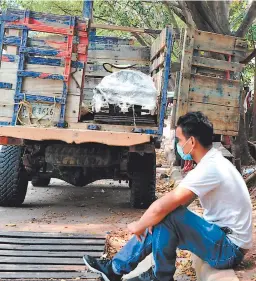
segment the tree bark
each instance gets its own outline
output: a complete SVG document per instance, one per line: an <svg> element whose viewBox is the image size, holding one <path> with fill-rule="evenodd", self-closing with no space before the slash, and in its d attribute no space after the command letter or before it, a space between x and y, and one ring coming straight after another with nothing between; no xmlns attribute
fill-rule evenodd
<svg viewBox="0 0 256 281"><path fill-rule="evenodd" d="M242 117L240 121L239 135L240 139L239 146L240 146L241 162L242 165L252 165L256 163L256 162L251 155L249 149L247 141L247 137L245 127L244 113L243 115L243 119Z"/></svg>
<svg viewBox="0 0 256 281"><path fill-rule="evenodd" d="M256 17L256 1L252 1L251 5L248 10L240 26L237 31L236 30L235 36L240 37L244 37L252 24Z"/></svg>
<svg viewBox="0 0 256 281"><path fill-rule="evenodd" d="M252 135L253 140L256 140L256 63L255 61L254 70L254 93L253 108L253 137Z"/></svg>
<svg viewBox="0 0 256 281"><path fill-rule="evenodd" d="M215 16L216 21L221 29L223 34L229 35L230 33L229 15L229 11L230 1L207 1L209 7L213 12Z"/></svg>
<svg viewBox="0 0 256 281"><path fill-rule="evenodd" d="M243 104L245 96L245 91L242 91L241 99L240 114L240 119L238 136L234 138L233 137L232 146L232 153L234 157L234 163L239 172L241 172L241 165L252 165L256 163L256 162L253 158L250 153L246 132L244 114Z"/></svg>

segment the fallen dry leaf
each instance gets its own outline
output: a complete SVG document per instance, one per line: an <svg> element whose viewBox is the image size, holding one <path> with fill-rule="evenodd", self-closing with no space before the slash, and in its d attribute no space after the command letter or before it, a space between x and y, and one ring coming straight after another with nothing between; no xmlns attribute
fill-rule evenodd
<svg viewBox="0 0 256 281"><path fill-rule="evenodd" d="M16 227L16 224L7 224L4 226L11 227Z"/></svg>

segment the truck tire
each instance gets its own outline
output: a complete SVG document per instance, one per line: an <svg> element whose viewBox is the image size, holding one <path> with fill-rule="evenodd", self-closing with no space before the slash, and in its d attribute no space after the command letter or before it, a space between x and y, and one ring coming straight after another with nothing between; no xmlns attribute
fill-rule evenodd
<svg viewBox="0 0 256 281"><path fill-rule="evenodd" d="M34 177L33 177L31 181L32 185L35 187L47 187L49 185L51 178L42 178L38 176Z"/></svg>
<svg viewBox="0 0 256 281"><path fill-rule="evenodd" d="M149 154L145 153L142 157L139 153L130 153L129 165L130 169L131 177L129 184L131 191L130 203L131 207L141 209L147 208L154 202L156 198L155 194L156 178L156 153Z"/></svg>
<svg viewBox="0 0 256 281"><path fill-rule="evenodd" d="M0 153L0 206L20 206L24 201L26 195L28 183L28 176L26 171L22 163L22 158L23 148L18 146L8 146L2 146Z"/></svg>

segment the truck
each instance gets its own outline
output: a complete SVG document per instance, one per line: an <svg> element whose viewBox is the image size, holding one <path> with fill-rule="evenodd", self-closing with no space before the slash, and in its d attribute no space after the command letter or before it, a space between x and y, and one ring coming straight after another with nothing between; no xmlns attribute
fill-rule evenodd
<svg viewBox="0 0 256 281"><path fill-rule="evenodd" d="M201 111L207 115L213 123L217 140L222 135L237 136L239 123L240 89L239 74L242 69L242 64L232 61L234 56L245 56L247 45L243 39L201 31L189 28L182 36L168 25L162 31L97 24L92 23L92 1L85 1L83 19L72 16L63 16L18 10L6 10L1 14L0 45L0 141L2 147L0 153L0 206L19 206L24 202L29 180L35 186L47 186L52 178L58 178L76 186L84 186L99 179L111 179L128 182L131 190L130 205L135 208L147 208L156 198L155 192L156 178L156 156L155 149L160 147L164 124L168 92L174 91L170 87L170 79L176 78L173 101L172 122L174 128L179 116L189 111ZM112 77L119 77L124 82L122 77L143 80L142 74L153 81L156 93L156 109L148 109L146 97L140 104L133 103L123 106L122 99L126 100L125 90L121 95L116 88L114 92L122 98L117 104L106 97L106 91L113 90L99 86ZM112 36L97 36L96 29L106 29L142 33L153 33L157 36L150 47L139 46L129 39ZM180 65L171 61L172 50L176 40L182 40L182 53ZM108 69L115 69L119 71L111 74ZM102 104L98 104L96 97L100 97ZM138 96L141 92L136 92L134 96ZM209 56L210 52L216 56Z"/></svg>
<svg viewBox="0 0 256 281"><path fill-rule="evenodd" d="M171 57L174 33L171 27L166 27L162 31L137 29L136 32L154 33L157 37L151 47L137 46L133 40L110 36L97 36L96 28L105 29L130 31L130 28L92 24L91 19L92 1L85 1L84 17L64 16L40 13L26 10L6 10L1 13L0 46L0 144L2 145L0 153L0 206L19 206L24 202L29 180L35 186L48 186L52 178L57 178L76 186L84 186L99 179L111 179L128 182L131 190L130 205L136 208L147 208L155 199L156 169L156 158L155 149L160 147L164 123L168 85L171 69ZM148 100L142 101L142 104L128 104L124 110L122 105L103 99L101 106L95 103L95 91L100 83L109 76L118 74L131 77L137 81L148 80L155 92L156 108L149 110L146 105ZM109 74L108 66L121 70L117 73ZM135 97L141 94L136 92Z"/></svg>

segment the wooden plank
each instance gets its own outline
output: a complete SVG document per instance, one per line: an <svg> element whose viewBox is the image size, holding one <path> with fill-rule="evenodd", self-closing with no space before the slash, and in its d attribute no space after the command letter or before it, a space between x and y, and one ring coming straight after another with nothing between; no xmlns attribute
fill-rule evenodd
<svg viewBox="0 0 256 281"><path fill-rule="evenodd" d="M109 145L124 146L128 146L146 143L150 142L151 136L146 134L135 133L127 132L113 132L112 130L106 131L79 130L75 129L48 128L39 128L23 126L10 126L6 127L0 127L0 136L4 136L38 141L49 140L59 140L68 143L74 143L78 144L91 142L104 144ZM130 130L132 130L132 126L130 126ZM150 129L154 129L151 126Z"/></svg>
<svg viewBox="0 0 256 281"><path fill-rule="evenodd" d="M163 71L164 71L162 68L161 70L152 76L153 81L158 92L158 95L162 94L161 93L163 78Z"/></svg>
<svg viewBox="0 0 256 281"><path fill-rule="evenodd" d="M103 63L117 64L127 65L131 64L132 65L147 66L151 65L149 60L139 60L139 61L135 58L136 59L128 58L127 57L127 61L125 58L121 58L121 59L113 57L107 58L103 58L92 57L87 59L87 63L99 63L103 65Z"/></svg>
<svg viewBox="0 0 256 281"><path fill-rule="evenodd" d="M181 69L179 85L178 92L177 109L177 113L176 121L181 116L187 113L188 111L188 96L190 80L190 77L192 62L194 43L194 36L195 30L191 28L185 31L184 39L185 37L183 48L181 65Z"/></svg>
<svg viewBox="0 0 256 281"><path fill-rule="evenodd" d="M38 51L42 51L42 49L50 51L53 53L59 50L62 50L66 48L67 41L67 37L62 36L55 34L56 35L45 36L41 36L37 37L35 36L28 38L27 43L27 49L32 47L38 49L33 49L33 51L37 50ZM108 45L132 45L132 40L111 37L107 37L97 36L93 36L90 40L88 48L93 48L94 44L97 43ZM72 54L81 53L86 54L86 45L82 43L79 43L79 37L74 35ZM11 48L16 48L20 46L21 40L21 36L4 36L4 44L13 46ZM7 54L14 54L17 52L8 52L7 50Z"/></svg>
<svg viewBox="0 0 256 281"><path fill-rule="evenodd" d="M132 126L122 125L99 124L100 128L101 126L101 131L104 131L109 132L107 131L118 132L129 133L136 127ZM71 123L69 124L69 128L72 129L76 129L83 130L87 129L88 125L94 125L96 124L91 121L86 121L88 122ZM156 130L159 128L157 127L151 127L144 125L140 125L142 126L138 126L142 129L147 129Z"/></svg>
<svg viewBox="0 0 256 281"><path fill-rule="evenodd" d="M107 72L103 66L103 63L99 62L91 64L87 62L85 75L88 76L104 77L111 74L110 72ZM132 70L137 70L142 72L146 74L149 74L149 67L147 66L140 66L139 65L129 68Z"/></svg>
<svg viewBox="0 0 256 281"><path fill-rule="evenodd" d="M50 14L38 12L31 11L30 14L30 18L33 19L32 21L32 25L35 21L34 20L39 20L41 24L46 24L53 27L59 27L68 28L70 24L70 18L69 16L59 15ZM16 20L19 19L24 19L24 12L23 10L13 9L9 9L6 11L6 15L10 17L11 16L13 17L10 19L16 18ZM82 23L83 25L83 29L87 30L88 19L77 19L76 24L80 26L76 27L79 29L81 25Z"/></svg>
<svg viewBox="0 0 256 281"><path fill-rule="evenodd" d="M55 239L47 238L38 238L34 239L30 238L6 238L2 237L4 238L0 238L0 245L3 244L7 244L7 243L11 244L26 245L26 244L31 245L35 244L38 245L101 245L105 246L105 240L99 239L78 239L72 238L74 239L64 238Z"/></svg>
<svg viewBox="0 0 256 281"><path fill-rule="evenodd" d="M213 126L214 130L231 131L238 131L239 125L239 108L222 106L209 104L189 102L188 105L188 111L200 111L206 115L213 124Z"/></svg>
<svg viewBox="0 0 256 281"><path fill-rule="evenodd" d="M81 252L89 250L90 251L98 251L102 252L104 249L105 248L101 245L96 245L98 246L92 245L26 245L6 244L0 244L0 250L26 250L33 251L31 250L38 251L42 250L45 251L81 251Z"/></svg>
<svg viewBox="0 0 256 281"><path fill-rule="evenodd" d="M112 36L94 36L90 35L89 48L90 50L90 44L101 43L99 44L114 45L134 45L135 41L135 39L131 38L123 38Z"/></svg>
<svg viewBox="0 0 256 281"><path fill-rule="evenodd" d="M7 45L6 49L6 53L8 54L12 54L16 55L18 51L18 48L15 46L13 46ZM19 36L19 35L21 31L13 29L7 29L6 32L9 36Z"/></svg>
<svg viewBox="0 0 256 281"><path fill-rule="evenodd" d="M238 131L234 131L222 130L214 129L214 134L223 135L232 136L236 136L238 135Z"/></svg>
<svg viewBox="0 0 256 281"><path fill-rule="evenodd" d="M3 89L1 90L0 91L1 96L0 109L0 117L11 118L13 114L14 98L15 91L13 90L7 90ZM65 118L74 118L71 120L78 120L79 107L80 97L78 96L68 95L67 101L67 105ZM55 125L58 122L60 113L60 105L56 105L56 108L55 115L52 121ZM28 118L24 118L20 116L20 120L24 123L29 124ZM43 117L43 119L41 119L41 124L49 122L47 120L46 122L46 117ZM31 118L33 124L37 122L35 118ZM54 104L49 104L49 108L54 108ZM39 114L38 118L44 114ZM30 103L32 106L36 103Z"/></svg>
<svg viewBox="0 0 256 281"><path fill-rule="evenodd" d="M0 92L1 96L0 109L0 117L5 118L1 120L0 121L11 121L13 113L14 101L14 97L15 91L13 90L9 90L1 89ZM80 96L68 95L67 100L67 104L65 118L67 120L71 120L71 122L77 122L78 120L80 98ZM52 123L53 125L57 123L59 119L60 113L60 105L56 103L55 108L55 113L53 118L52 119ZM44 116L44 114L38 114L40 115L35 115L40 119L39 124L44 125L49 124L50 116ZM22 117L20 114L19 119L26 124L30 124L28 118ZM54 112L54 104L46 104L50 111L52 109ZM32 124L36 124L38 120L34 117L32 117L31 120ZM31 106L35 105L37 103L30 102ZM24 107L21 109L24 110Z"/></svg>
<svg viewBox="0 0 256 281"><path fill-rule="evenodd" d="M12 264L19 265L17 264L30 265L40 265L38 264L47 265L84 265L84 261L83 260L82 255L81 253L79 258L64 257L58 258L60 257L25 257L27 258L22 257L18 257L14 256L10 257L1 257L0 255L0 266L3 266L3 264ZM1 273L1 268L0 271Z"/></svg>
<svg viewBox="0 0 256 281"><path fill-rule="evenodd" d="M89 77L85 76L84 89L92 89L94 88L101 82L102 78L93 77Z"/></svg>
<svg viewBox="0 0 256 281"><path fill-rule="evenodd" d="M242 58L246 57L246 53L247 49L246 44L247 44L245 39L238 38L231 36L224 35L213 33L197 30L195 30L194 39L194 44L198 51L199 50L213 52L224 54L233 55L238 56ZM243 43L244 41L244 46L245 47L241 47L242 44L237 44L239 43Z"/></svg>
<svg viewBox="0 0 256 281"><path fill-rule="evenodd" d="M83 101L86 101L91 103L94 93L93 94L93 89L84 89L83 94Z"/></svg>
<svg viewBox="0 0 256 281"><path fill-rule="evenodd" d="M0 272L0 279L7 280L12 279L16 279L24 281L27 279L30 281L30 280L34 280L39 278L44 279L56 280L63 279L69 279L74 280L75 278L79 278L79 280L101 280L101 278L98 274L89 272L14 272L10 271L8 272Z"/></svg>
<svg viewBox="0 0 256 281"><path fill-rule="evenodd" d="M210 104L231 106L235 107L239 107L240 103L240 81L236 81L216 78L200 75L191 75L191 78L189 87L188 102L196 102Z"/></svg>
<svg viewBox="0 0 256 281"><path fill-rule="evenodd" d="M60 108L60 104L50 104L49 107L53 109L53 111L54 115L52 117L48 115L48 116L44 117L43 118L44 114L34 114L30 120L27 117L24 117L20 115L19 118L22 122L28 125L29 125L31 120L32 125L33 124L53 126L59 121L61 106ZM72 118L73 122L78 122L79 111L80 101L80 96L74 95L68 95L67 98L67 102L65 116L65 120ZM31 102L32 107L35 103Z"/></svg>
<svg viewBox="0 0 256 281"><path fill-rule="evenodd" d="M131 32L141 33L158 34L162 31L161 30L151 29L138 28L132 27L123 26L115 25L103 24L95 23L91 23L91 28L104 29L111 30L115 30Z"/></svg>
<svg viewBox="0 0 256 281"><path fill-rule="evenodd" d="M127 61L137 61L137 63L145 61L149 61L150 55L150 51L149 47L142 47L125 45L121 46L114 46L109 49L106 49L106 46L102 44L96 44L95 49L93 50L88 50L88 60L111 59L109 58L114 59L120 61L122 60Z"/></svg>
<svg viewBox="0 0 256 281"><path fill-rule="evenodd" d="M45 80L38 78L32 78L26 77L28 78L23 79L23 86L22 91L27 92L39 93L42 95L53 96L60 97L62 93L63 89L63 82L58 80ZM0 81L3 82L12 83L13 89L15 89L16 85L18 64L10 62L2 62L0 69ZM71 76L68 92L76 95L80 95L80 90L77 86L77 82L81 86L82 76L83 73L81 69L77 70L73 68L71 70L72 75ZM62 67L40 65L26 64L26 71L38 71L42 72L59 74L63 74L64 68Z"/></svg>
<svg viewBox="0 0 256 281"><path fill-rule="evenodd" d="M7 62L2 61L0 67L0 81L2 82L11 83L13 88L14 90L16 86L17 76L18 65L17 63L13 63Z"/></svg>
<svg viewBox="0 0 256 281"><path fill-rule="evenodd" d="M238 63L228 62L223 60L219 60L210 58L199 57L197 56L193 56L192 63L195 66L199 66L208 68L213 69L218 69L228 71L236 72L240 72L243 70L244 66Z"/></svg>
<svg viewBox="0 0 256 281"><path fill-rule="evenodd" d="M81 252L69 251L44 251L33 251L7 250L0 250L0 259L3 257L9 256L14 257L53 257L64 258L62 257L69 258L77 258L81 257ZM95 257L100 257L102 253L100 252L87 251L83 253L85 253L88 255Z"/></svg>
<svg viewBox="0 0 256 281"><path fill-rule="evenodd" d="M15 91L13 90L0 89L0 94L1 98L0 105L0 117L4 117L8 119L8 118L12 118L14 105L14 99Z"/></svg>
<svg viewBox="0 0 256 281"><path fill-rule="evenodd" d="M37 78L25 78L24 81L23 91L31 92L32 88L34 92L43 93L54 95L54 94L61 95L63 90L63 85L62 81L52 80L44 80ZM69 93L75 95L80 95L81 92L79 86L78 88L77 84L80 85L82 84L82 78L83 73L82 69L79 69L71 68L71 77L69 81L68 92ZM63 74L64 70L64 67L48 66L28 64L26 66L26 70L31 71L37 71L46 73Z"/></svg>
<svg viewBox="0 0 256 281"><path fill-rule="evenodd" d="M0 231L0 237L10 237L17 238L21 237L32 238L45 238L58 239L62 238L77 239L105 239L105 235L87 235L76 233L55 232L39 232L21 231ZM61 129L60 129L61 131L63 130Z"/></svg>
<svg viewBox="0 0 256 281"><path fill-rule="evenodd" d="M12 119L12 117L0 117L0 122L9 122L9 125L11 125Z"/></svg>
<svg viewBox="0 0 256 281"><path fill-rule="evenodd" d="M161 32L160 34L155 40L152 44L151 46L150 55L150 59L151 61L163 50L166 45L166 33L167 31L165 27Z"/></svg>
<svg viewBox="0 0 256 281"><path fill-rule="evenodd" d="M150 72L152 72L162 66L163 66L165 59L165 52L161 52L158 57L156 57L153 61L151 66L150 67Z"/></svg>
<svg viewBox="0 0 256 281"><path fill-rule="evenodd" d="M80 271L80 272L84 271L85 266L75 265L42 265L44 264L37 265L33 265L21 264L23 265L16 264L18 265L12 264L1 264L0 262L0 272L3 271L22 272L41 272L48 271L56 272L60 271L64 272L75 271Z"/></svg>
<svg viewBox="0 0 256 281"><path fill-rule="evenodd" d="M226 71L214 69L203 67L197 67L193 66L192 69L192 74L196 74L203 75L211 77L216 78L226 79L227 73Z"/></svg>
<svg viewBox="0 0 256 281"><path fill-rule="evenodd" d="M29 56L27 59L26 63L30 64L41 65L58 66L62 67L64 66L64 62L63 59L59 58L45 57L40 57ZM16 62L16 64L19 60L19 56L17 55L12 55L4 53L2 57L2 61L7 62ZM77 61L75 57L75 60L72 60L71 63L72 68L74 68L83 69L85 64L84 62L78 61Z"/></svg>

